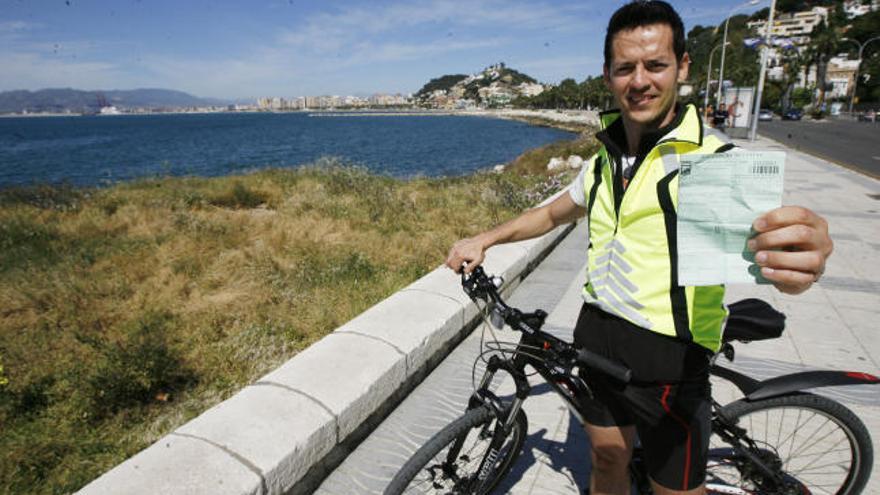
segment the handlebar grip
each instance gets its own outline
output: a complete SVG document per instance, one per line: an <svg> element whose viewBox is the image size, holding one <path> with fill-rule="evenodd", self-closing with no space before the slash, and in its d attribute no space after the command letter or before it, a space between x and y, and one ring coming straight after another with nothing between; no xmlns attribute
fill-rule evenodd
<svg viewBox="0 0 880 495"><path fill-rule="evenodd" d="M585 349L579 349L577 359L580 363L586 366L600 371L623 383L627 383L631 380L632 372L629 368L593 352Z"/></svg>

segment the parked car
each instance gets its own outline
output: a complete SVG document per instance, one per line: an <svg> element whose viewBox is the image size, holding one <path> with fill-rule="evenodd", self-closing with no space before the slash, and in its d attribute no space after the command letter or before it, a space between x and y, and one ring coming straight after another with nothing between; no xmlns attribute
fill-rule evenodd
<svg viewBox="0 0 880 495"><path fill-rule="evenodd" d="M782 120L801 120L803 114L802 110L793 108L783 111L782 116Z"/></svg>
<svg viewBox="0 0 880 495"><path fill-rule="evenodd" d="M773 119L773 115L771 111L771 110L762 108L759 112L758 119L760 121L772 121Z"/></svg>
<svg viewBox="0 0 880 495"><path fill-rule="evenodd" d="M875 122L877 118L877 113L873 110L867 110L869 111L859 113L858 118L859 121L871 122Z"/></svg>

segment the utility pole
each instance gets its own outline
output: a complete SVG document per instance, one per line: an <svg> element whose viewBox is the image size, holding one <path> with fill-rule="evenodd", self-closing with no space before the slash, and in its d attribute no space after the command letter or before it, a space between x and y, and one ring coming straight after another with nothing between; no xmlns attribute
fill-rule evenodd
<svg viewBox="0 0 880 495"><path fill-rule="evenodd" d="M730 43L727 42L729 19L737 10L750 5L757 5L761 0L749 0L748 2L734 7L730 11L725 21L724 33L722 43L723 43L721 56L719 76L719 84L716 96L716 105L720 105L722 96L722 91L726 50L726 46Z"/></svg>
<svg viewBox="0 0 880 495"><path fill-rule="evenodd" d="M710 52L707 75L705 94L703 111L705 112L708 107L709 95L709 91L711 76L712 59L714 55L714 52L722 45L716 45ZM726 42L725 45L730 43ZM720 78L719 80L719 86L720 84Z"/></svg>
<svg viewBox="0 0 880 495"><path fill-rule="evenodd" d="M858 64L856 69L852 92L850 97L849 106L849 112L852 116L854 99L856 92L863 53L864 48L870 43L877 40L880 40L880 36L866 40L864 43L860 43L856 40L848 38L842 38L842 41L851 41L859 46L857 61L858 59Z"/></svg>
<svg viewBox="0 0 880 495"><path fill-rule="evenodd" d="M766 64L770 48L771 36L772 31L776 0L772 0L769 12L764 46L762 51L761 62L758 85L756 89L756 96L754 104L754 110L749 135L749 139L753 142L756 138L758 121L764 84L766 75Z"/></svg>

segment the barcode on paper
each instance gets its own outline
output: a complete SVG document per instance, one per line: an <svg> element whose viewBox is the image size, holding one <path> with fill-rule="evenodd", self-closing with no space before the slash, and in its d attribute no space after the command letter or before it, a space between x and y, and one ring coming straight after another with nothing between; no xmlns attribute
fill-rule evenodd
<svg viewBox="0 0 880 495"><path fill-rule="evenodd" d="M762 174L760 175L769 174L775 175L779 174L779 165L754 165L752 168L752 173L755 174Z"/></svg>

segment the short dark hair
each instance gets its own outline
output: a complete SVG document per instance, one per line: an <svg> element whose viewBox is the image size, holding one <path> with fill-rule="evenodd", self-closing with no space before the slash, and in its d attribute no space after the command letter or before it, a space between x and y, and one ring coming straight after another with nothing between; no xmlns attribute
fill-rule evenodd
<svg viewBox="0 0 880 495"><path fill-rule="evenodd" d="M604 48L604 65L608 67L612 59L613 54L612 47L613 38L618 32L654 24L668 24L672 30L673 36L673 47L677 61L681 60L686 50L684 28L681 18L671 5L661 0L634 0L618 9L610 19L606 33Z"/></svg>

